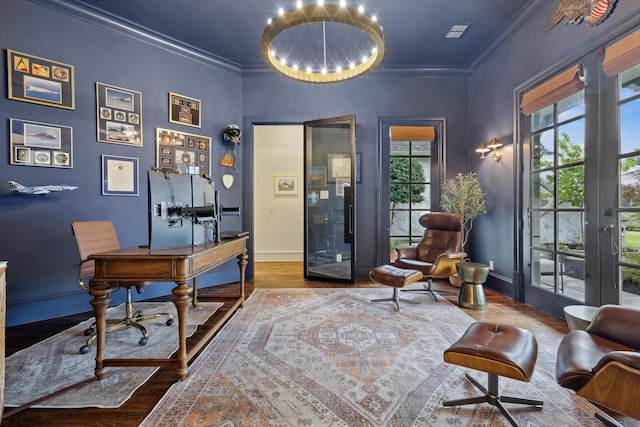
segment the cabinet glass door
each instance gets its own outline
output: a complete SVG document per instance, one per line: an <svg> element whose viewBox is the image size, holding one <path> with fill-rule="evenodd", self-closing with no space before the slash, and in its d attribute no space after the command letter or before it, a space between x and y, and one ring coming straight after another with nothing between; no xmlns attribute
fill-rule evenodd
<svg viewBox="0 0 640 427"><path fill-rule="evenodd" d="M355 282L355 183L357 179L356 171L355 136L355 115L304 122L305 166L305 198L304 273L306 279L318 280Z"/></svg>

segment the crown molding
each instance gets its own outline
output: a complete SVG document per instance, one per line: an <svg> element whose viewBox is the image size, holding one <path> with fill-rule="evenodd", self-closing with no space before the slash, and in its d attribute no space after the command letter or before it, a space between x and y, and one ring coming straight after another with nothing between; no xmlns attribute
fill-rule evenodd
<svg viewBox="0 0 640 427"><path fill-rule="evenodd" d="M211 53L171 38L139 25L135 23L75 0L27 0L33 3L87 22L151 45L220 70L237 74L241 72L240 66Z"/></svg>

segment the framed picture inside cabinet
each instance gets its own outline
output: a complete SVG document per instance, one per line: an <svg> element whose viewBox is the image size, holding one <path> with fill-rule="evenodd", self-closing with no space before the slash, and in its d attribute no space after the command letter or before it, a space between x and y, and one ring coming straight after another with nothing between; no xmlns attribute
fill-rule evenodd
<svg viewBox="0 0 640 427"><path fill-rule="evenodd" d="M169 94L170 99L169 106L169 120L171 123L175 123L201 128L201 101L197 99L191 98L174 93Z"/></svg>
<svg viewBox="0 0 640 427"><path fill-rule="evenodd" d="M324 166L314 166L309 169L308 176L308 185L311 187L327 187L327 168Z"/></svg>
<svg viewBox="0 0 640 427"><path fill-rule="evenodd" d="M135 146L141 147L143 145L142 124L142 94L136 91L108 85L97 82L96 87L97 122L97 141L102 142Z"/></svg>
<svg viewBox="0 0 640 427"><path fill-rule="evenodd" d="M10 164L17 165L64 168L73 168L73 132L71 127L16 119L10 119Z"/></svg>
<svg viewBox="0 0 640 427"><path fill-rule="evenodd" d="M156 135L156 154L157 156L156 167L184 173L199 175L210 174L210 167L211 139L210 137L166 129L157 128Z"/></svg>
<svg viewBox="0 0 640 427"><path fill-rule="evenodd" d="M74 66L12 50L7 50L8 80L8 98L15 100L71 110L75 109L74 100Z"/></svg>

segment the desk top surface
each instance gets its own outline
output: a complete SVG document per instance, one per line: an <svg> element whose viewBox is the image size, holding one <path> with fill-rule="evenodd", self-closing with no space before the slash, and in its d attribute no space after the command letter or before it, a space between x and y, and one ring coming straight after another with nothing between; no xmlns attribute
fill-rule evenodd
<svg viewBox="0 0 640 427"><path fill-rule="evenodd" d="M227 246L234 246L240 243L244 246L244 241L248 239L248 235L236 238L223 240L219 243L209 243L198 245L191 245L158 249L151 250L148 246L144 246L125 248L93 254L88 257L89 259L100 260L132 256L133 257L149 257L160 258L164 257L175 258L185 258L193 256L206 251L218 249L222 250Z"/></svg>

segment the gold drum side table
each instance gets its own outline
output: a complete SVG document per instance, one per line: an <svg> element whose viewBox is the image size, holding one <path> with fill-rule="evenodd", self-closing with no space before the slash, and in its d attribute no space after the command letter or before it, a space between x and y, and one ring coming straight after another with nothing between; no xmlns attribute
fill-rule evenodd
<svg viewBox="0 0 640 427"><path fill-rule="evenodd" d="M488 276L489 266L481 263L466 262L456 263L457 271L462 283L458 296L458 305L471 309L486 309L487 304L483 286Z"/></svg>

